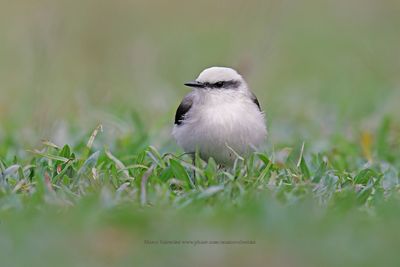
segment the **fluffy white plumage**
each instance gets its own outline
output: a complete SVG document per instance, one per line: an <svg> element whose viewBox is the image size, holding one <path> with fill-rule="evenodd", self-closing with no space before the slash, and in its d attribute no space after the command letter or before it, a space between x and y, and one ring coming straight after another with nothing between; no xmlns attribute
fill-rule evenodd
<svg viewBox="0 0 400 267"><path fill-rule="evenodd" d="M231 165L237 157L236 153L242 156L260 147L265 141L267 133L265 122L264 114L260 109L255 95L249 90L247 85L243 78L234 70L230 68L218 67L212 67L201 72L196 81L185 85L194 87L193 91L186 95L179 108L175 120L175 125L172 133L178 144L188 153L193 153L198 151L201 157L206 160L212 156L218 164Z"/></svg>

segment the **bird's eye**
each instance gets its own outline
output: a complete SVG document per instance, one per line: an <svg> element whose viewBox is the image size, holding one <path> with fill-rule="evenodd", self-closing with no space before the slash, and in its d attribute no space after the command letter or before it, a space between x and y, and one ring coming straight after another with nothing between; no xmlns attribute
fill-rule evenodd
<svg viewBox="0 0 400 267"><path fill-rule="evenodd" d="M220 82L216 82L215 85L215 86L219 88L223 87L224 83L223 81L218 81Z"/></svg>

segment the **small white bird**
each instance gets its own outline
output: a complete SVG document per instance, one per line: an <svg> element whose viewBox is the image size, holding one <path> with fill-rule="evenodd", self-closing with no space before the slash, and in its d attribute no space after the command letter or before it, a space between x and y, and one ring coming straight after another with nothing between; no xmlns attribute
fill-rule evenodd
<svg viewBox="0 0 400 267"><path fill-rule="evenodd" d="M207 160L211 157L214 158L217 163L228 166L233 164L238 155L243 156L259 148L265 141L267 133L264 114L261 110L259 103L255 95L248 89L248 85L244 80L241 75L231 68L221 67L211 67L201 72L197 79L192 82L185 83L186 86L193 88L193 91L186 95L177 109L175 117L175 124L172 133L178 144L187 153L194 153L197 151L202 159Z"/></svg>

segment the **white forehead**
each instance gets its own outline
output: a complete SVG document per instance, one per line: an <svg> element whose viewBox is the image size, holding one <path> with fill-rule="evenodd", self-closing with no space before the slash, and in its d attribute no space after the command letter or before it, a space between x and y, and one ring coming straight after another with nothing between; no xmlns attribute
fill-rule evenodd
<svg viewBox="0 0 400 267"><path fill-rule="evenodd" d="M206 69L202 71L196 80L200 82L205 82L214 83L220 81L241 80L242 80L242 78L240 74L239 74L233 69L225 67L212 67Z"/></svg>

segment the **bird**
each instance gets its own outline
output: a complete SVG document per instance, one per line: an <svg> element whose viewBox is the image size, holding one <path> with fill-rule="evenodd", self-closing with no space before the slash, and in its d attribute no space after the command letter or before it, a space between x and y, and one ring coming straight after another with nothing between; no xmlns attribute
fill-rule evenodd
<svg viewBox="0 0 400 267"><path fill-rule="evenodd" d="M253 151L260 149L266 140L267 130L264 113L255 94L251 92L245 80L236 70L226 67L211 67L202 71L195 80L183 84L192 89L182 100L176 112L172 134L179 146L188 154L198 153L201 158L206 161L211 157L217 163L223 166L232 166L237 158L243 158Z"/></svg>

